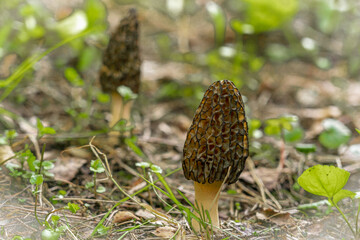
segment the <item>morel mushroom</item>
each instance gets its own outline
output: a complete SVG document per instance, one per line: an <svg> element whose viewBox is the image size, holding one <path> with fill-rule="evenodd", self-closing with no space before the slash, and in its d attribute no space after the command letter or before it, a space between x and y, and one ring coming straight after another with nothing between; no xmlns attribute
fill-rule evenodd
<svg viewBox="0 0 360 240"><path fill-rule="evenodd" d="M121 119L130 120L130 115L132 104L132 100L125 102L117 90L118 87L123 85L129 87L134 93L138 93L140 84L140 69L141 61L139 56L138 37L138 23L136 9L130 9L128 15L120 21L120 24L110 38L108 46L103 57L103 64L100 70L100 81L103 91L111 94L112 100L112 108L111 110L112 116L108 126L112 127Z"/></svg>
<svg viewBox="0 0 360 240"><path fill-rule="evenodd" d="M187 133L187 137L184 145L182 167L186 179L194 181L195 197L195 201L199 207L199 212L208 211L213 226L219 228L218 206L219 194L220 189L223 183L231 184L236 182L244 168L245 162L249 154L248 133L248 128L245 115L244 104L240 93L234 84L228 80L222 80L212 84L205 93L203 98L195 114L191 125ZM199 224L193 220L193 226L196 231L200 230Z"/></svg>

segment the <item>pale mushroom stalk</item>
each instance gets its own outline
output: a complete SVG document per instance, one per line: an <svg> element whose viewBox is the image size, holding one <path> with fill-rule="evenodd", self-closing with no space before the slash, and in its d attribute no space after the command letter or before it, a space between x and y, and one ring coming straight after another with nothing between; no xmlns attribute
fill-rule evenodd
<svg viewBox="0 0 360 240"><path fill-rule="evenodd" d="M223 184L231 184L236 182L244 168L246 159L249 153L248 134L248 129L245 115L244 104L240 93L233 83L228 80L222 80L212 84L205 93L203 98L195 114L191 125L188 131L184 146L182 166L185 178L194 181L195 199L200 213L199 217L209 223L207 215L202 213L208 211L213 229L216 230L220 227L220 223L218 213L218 204L221 188ZM197 221L193 219L192 224L196 232L203 230Z"/></svg>
<svg viewBox="0 0 360 240"><path fill-rule="evenodd" d="M195 201L198 205L201 216L204 220L209 221L207 218L206 211L208 211L212 225L215 229L219 227L218 204L219 199L220 195L219 191L221 190L222 183L221 181L217 181L211 184L208 183L202 184L195 181L194 184L195 197ZM193 218L192 224L195 230L198 232L200 231L200 226L198 222Z"/></svg>
<svg viewBox="0 0 360 240"><path fill-rule="evenodd" d="M134 94L138 93L140 85L140 67L141 63L138 44L138 23L137 14L135 9L130 9L128 15L121 20L119 25L116 30L111 36L107 48L104 53L103 59L103 63L100 69L100 81L103 91L109 93L111 96L111 118L109 122L109 127L113 127L119 120L123 119L130 123L131 109L133 104L133 100L125 101L118 91L118 87L123 86L129 87Z"/></svg>
<svg viewBox="0 0 360 240"><path fill-rule="evenodd" d="M113 91L111 94L112 103L111 106L111 118L109 124L109 128L113 127L119 120L123 119L129 122L131 117L131 111L134 100L124 101L121 95L117 92Z"/></svg>

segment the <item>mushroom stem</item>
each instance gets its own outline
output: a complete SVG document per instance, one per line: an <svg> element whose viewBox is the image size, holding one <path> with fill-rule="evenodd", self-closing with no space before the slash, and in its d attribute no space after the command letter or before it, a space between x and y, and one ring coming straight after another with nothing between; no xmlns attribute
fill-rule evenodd
<svg viewBox="0 0 360 240"><path fill-rule="evenodd" d="M111 119L108 126L113 127L120 119L124 119L128 122L126 123L129 124L130 120L132 104L133 104L133 100L127 101L129 102L124 102L122 97L118 92L114 91L111 94L112 101L111 108Z"/></svg>
<svg viewBox="0 0 360 240"><path fill-rule="evenodd" d="M201 214L200 218L208 222L209 222L207 215L203 216L203 212L208 211L209 213L212 225L215 229L219 227L218 204L220 194L218 194L221 189L222 181L216 181L211 184L207 183L204 184L194 181L195 197L195 203L197 203ZM200 226L198 222L193 218L192 224L196 232L200 232ZM198 215L197 213L194 214Z"/></svg>

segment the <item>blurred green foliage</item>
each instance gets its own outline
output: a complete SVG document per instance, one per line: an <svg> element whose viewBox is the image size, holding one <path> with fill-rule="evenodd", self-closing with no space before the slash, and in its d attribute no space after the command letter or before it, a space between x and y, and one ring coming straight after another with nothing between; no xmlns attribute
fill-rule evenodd
<svg viewBox="0 0 360 240"><path fill-rule="evenodd" d="M280 28L284 24L290 20L297 13L299 4L297 0L274 0L270 1L266 0L244 0L245 6L244 16L245 16L243 20L236 19L232 20L232 26L234 30L240 34L248 34L259 33L269 31Z"/></svg>
<svg viewBox="0 0 360 240"><path fill-rule="evenodd" d="M102 50L89 43L89 38L93 43L97 42L105 46L108 38L105 32L107 25L106 17L107 13L104 5L101 0L92 0L86 1L72 12L66 15L58 17L56 12L47 8L39 1L22 0L12 1L3 0L0 10L0 22L6 23L0 26L0 58L15 53L18 58L17 62L22 62L18 67L12 66L10 70L14 70L13 75L0 77L8 77L0 81L0 101L9 96L11 100L15 99L14 102L22 103L17 96L23 96L21 92L25 86L33 81L34 77L32 73L37 68L36 63L51 52L55 50L54 60L55 70L64 76L72 86L83 88L85 103L76 103L73 98L68 101L74 101L70 104L64 104L64 111L70 114L76 122L74 130L77 131L87 126L89 120L83 122L84 116L88 119L90 115L92 100L97 99L101 102L106 102L106 98L103 97L100 89L94 87L93 83L96 79L96 75L90 78L84 76L96 66L100 64L101 54ZM39 81L50 81L44 78ZM61 46L61 51L57 50Z"/></svg>
<svg viewBox="0 0 360 240"><path fill-rule="evenodd" d="M272 136L282 137L285 142L289 143L293 143L299 141L303 138L304 134L304 130L300 127L298 117L294 115L286 115L278 118L270 119L266 120L264 130L265 134Z"/></svg>
<svg viewBox="0 0 360 240"><path fill-rule="evenodd" d="M117 0L114 4L126 5L132 3L137 7L145 9L151 7L160 14L164 15L170 23L178 23L187 17L203 14L214 30L214 41L207 44L208 49L202 50L192 49L191 43L186 51L180 50L179 38L171 31L159 31L145 37L155 40L157 53L161 60L187 63L201 70L195 74L190 72L181 79L163 81L157 95L159 100L176 99L184 99L183 103L195 110L209 80L214 81L225 79L231 80L240 88L244 87L254 91L260 85L257 74L267 62L279 63L300 57L313 61L319 68L328 69L333 65L328 56L329 49L320 42L321 39L332 38L344 40L344 48L340 49L346 58L349 72L354 75L360 70L359 49L359 44L352 39L360 36L360 31L353 27L360 23L357 17L359 14L354 7L354 0L336 1L319 0L315 1L281 0L268 1L264 0L225 0L220 3L211 1L206 4L201 4L186 0L175 3L171 0L155 1L131 1ZM26 100L21 93L21 88L34 78L33 70L38 66L29 64L40 59L30 59L37 53L53 47L55 43L63 41L95 27L102 29L83 37L74 39L57 51L52 56L56 70L67 79L69 86L84 90L80 99L67 99L70 103L63 107L65 112L74 119L73 131L80 131L90 124L104 118L103 114L93 112L92 105L94 101L103 104L108 104L109 96L93 85L97 77L95 71L100 64L102 51L108 41L108 35L105 31L107 24L107 12L102 0L89 0L77 5L71 12L57 15L39 1L21 0L3 0L0 14L0 58L15 53L19 58L11 68L12 72L19 63L24 62L16 79L7 78L0 80L1 100L13 93L10 97L13 102L24 103ZM264 134L278 136L282 130L286 142L297 142L303 138L303 131L301 127L293 125L289 131L288 123L278 119L264 122ZM311 20L312 26L304 25L300 32L294 25L299 16ZM263 133L254 121L254 127L250 121L250 136ZM268 36L275 36L277 41L267 41ZM355 21L348 22L348 18Z"/></svg>
<svg viewBox="0 0 360 240"><path fill-rule="evenodd" d="M351 136L351 131L341 122L337 120L333 119L325 119L322 123L324 129L319 136L319 142L325 147L329 149L336 149L342 145L347 143L350 140Z"/></svg>

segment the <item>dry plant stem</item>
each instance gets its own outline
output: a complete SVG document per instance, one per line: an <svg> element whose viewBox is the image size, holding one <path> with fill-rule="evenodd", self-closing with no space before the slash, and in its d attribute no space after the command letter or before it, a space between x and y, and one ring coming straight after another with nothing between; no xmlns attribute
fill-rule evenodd
<svg viewBox="0 0 360 240"><path fill-rule="evenodd" d="M199 210L201 214L202 215L203 210L208 211L210 216L212 225L215 229L219 228L218 204L218 202L220 194L218 194L221 188L223 182L221 181L215 181L215 182L211 184L207 183L203 184L202 183L194 182L195 196L195 203L197 203L199 207ZM200 226L198 222L194 219L193 218L192 224L196 232L200 232ZM208 222L207 215L203 216L199 216L200 218L205 219L207 223Z"/></svg>
<svg viewBox="0 0 360 240"><path fill-rule="evenodd" d="M282 137L280 151L280 157L279 164L277 168L280 172L284 167L285 163L285 144L284 137Z"/></svg>
<svg viewBox="0 0 360 240"><path fill-rule="evenodd" d="M114 91L111 94L112 101L111 108L111 113L112 113L110 122L109 123L109 127L113 127L119 120L124 119L129 123L130 121L131 109L133 104L133 100L128 101L124 102L122 97L118 92Z"/></svg>
<svg viewBox="0 0 360 240"><path fill-rule="evenodd" d="M90 148L96 157L102 161L102 163L105 167L105 172L107 176L125 196L129 199L130 199L143 208L152 213L159 218L168 222L177 225L179 229L181 227L178 222L175 222L177 221L169 218L169 217L154 209L149 205L140 202L135 198L126 192L116 181L113 177L111 171L108 160L106 154L103 153L95 146L92 143L95 137L93 137L90 142L89 145ZM122 203L122 201L119 201L115 206ZM101 155L102 157L99 156Z"/></svg>

